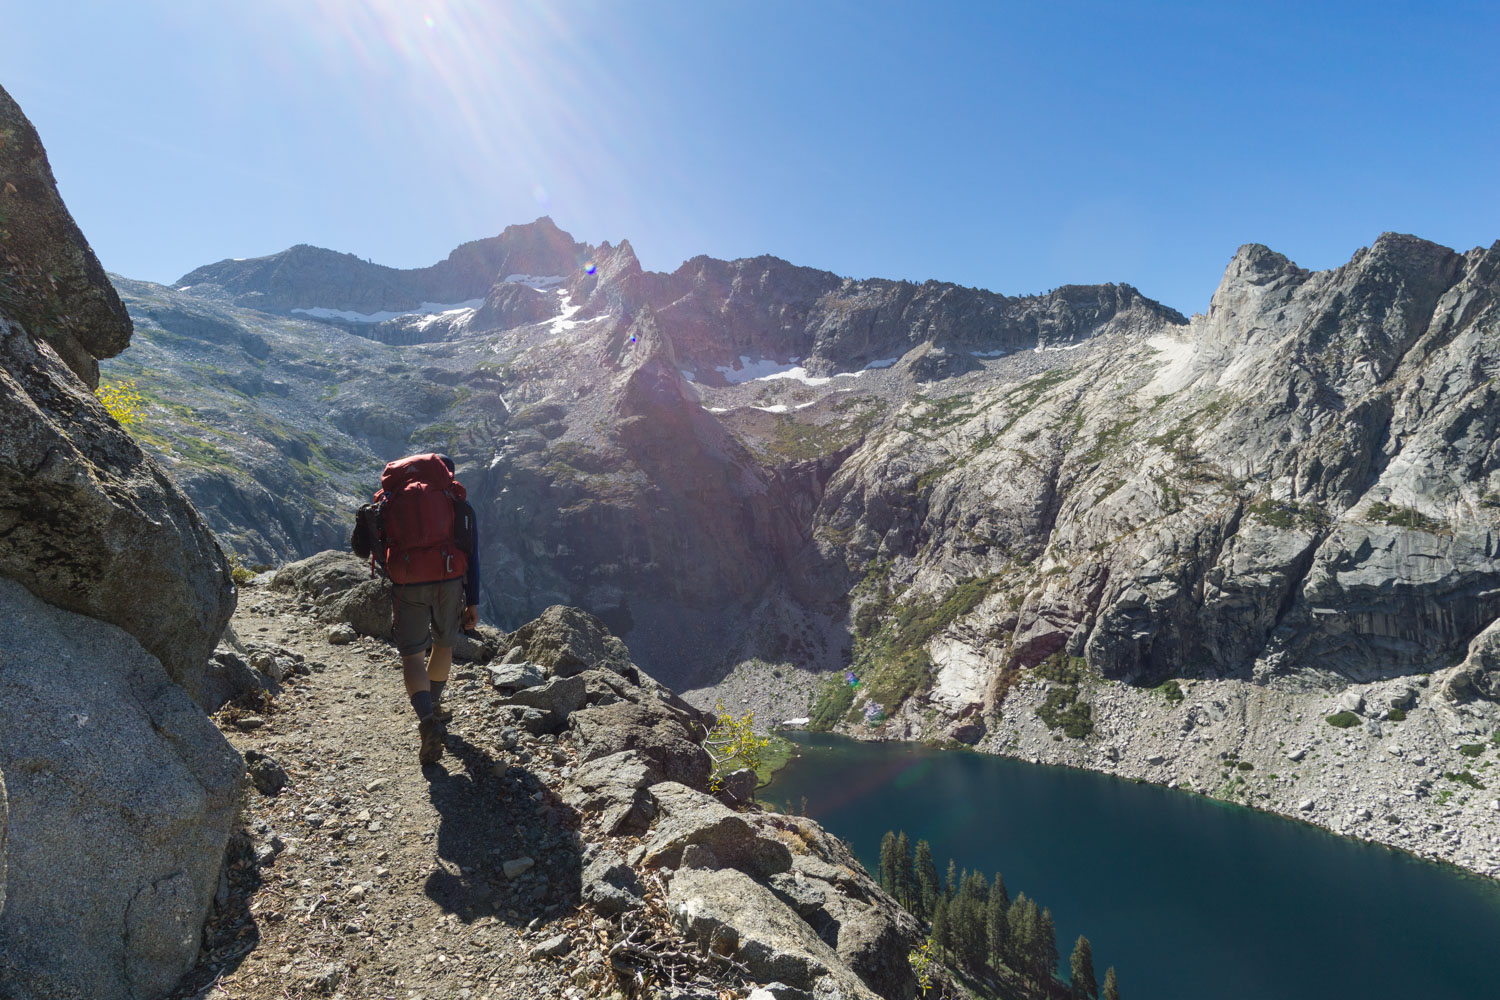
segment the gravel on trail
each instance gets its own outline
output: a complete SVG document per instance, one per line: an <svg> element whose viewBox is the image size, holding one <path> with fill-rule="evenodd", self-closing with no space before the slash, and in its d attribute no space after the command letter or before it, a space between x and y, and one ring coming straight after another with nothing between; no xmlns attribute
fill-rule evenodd
<svg viewBox="0 0 1500 1000"><path fill-rule="evenodd" d="M481 668L456 663L444 699L454 711L446 753L439 765L419 766L416 725L394 651L388 644L366 638L334 645L306 602L263 586L244 587L232 627L246 645L297 663L273 701L251 707L230 705L215 716L228 739L263 772L285 771L286 785L271 795L246 782L243 833L236 836L197 967L186 976L173 998L395 998L405 1000L616 996L605 958L611 925L578 905L583 841L572 816L549 789L575 762L576 752L564 738L522 735L510 751L494 716L493 692L480 682ZM262 721L246 729L237 723L251 717Z"/></svg>

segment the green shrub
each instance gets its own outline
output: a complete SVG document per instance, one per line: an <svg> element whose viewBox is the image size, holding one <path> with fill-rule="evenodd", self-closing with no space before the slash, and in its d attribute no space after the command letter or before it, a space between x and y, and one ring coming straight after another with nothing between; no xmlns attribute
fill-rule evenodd
<svg viewBox="0 0 1500 1000"><path fill-rule="evenodd" d="M853 705L854 689L844 680L842 672L830 677L820 692L811 714L809 728L816 731L829 731L843 718Z"/></svg>
<svg viewBox="0 0 1500 1000"><path fill-rule="evenodd" d="M1481 743L1472 743L1470 744L1464 744L1459 747L1459 752L1466 757L1475 758L1479 757L1485 752L1486 748L1485 744Z"/></svg>
<svg viewBox="0 0 1500 1000"><path fill-rule="evenodd" d="M1035 667L1034 672L1038 677L1064 685L1077 685L1081 679L1088 662L1083 658L1070 656L1058 651Z"/></svg>
<svg viewBox="0 0 1500 1000"><path fill-rule="evenodd" d="M1065 686L1049 690L1042 705L1036 709L1036 714L1052 731L1060 728L1069 738L1084 739L1093 733L1091 705L1077 700L1078 692L1077 687Z"/></svg>
<svg viewBox="0 0 1500 1000"><path fill-rule="evenodd" d="M1400 722L1407 720L1407 713L1403 710L1399 708L1393 708L1388 712L1387 720L1393 722Z"/></svg>
<svg viewBox="0 0 1500 1000"><path fill-rule="evenodd" d="M1246 761L1242 761L1237 764L1237 769L1241 771L1250 771L1254 769L1253 763Z"/></svg>
<svg viewBox="0 0 1500 1000"><path fill-rule="evenodd" d="M240 556L236 552L227 554L227 560L230 567L233 582L237 585L244 585L253 580L256 574L244 564Z"/></svg>
<svg viewBox="0 0 1500 1000"><path fill-rule="evenodd" d="M1441 522L1428 517L1413 507L1395 506L1378 501L1371 504L1365 514L1365 520L1370 523L1380 523L1432 533L1442 530L1446 526Z"/></svg>
<svg viewBox="0 0 1500 1000"><path fill-rule="evenodd" d="M1358 725L1361 721L1358 715L1349 711L1342 711L1330 716L1326 717L1325 721L1329 724L1337 728L1349 728Z"/></svg>
<svg viewBox="0 0 1500 1000"><path fill-rule="evenodd" d="M1486 786L1471 772L1466 770L1461 772L1444 772L1443 777L1456 783L1464 784L1476 789L1483 790Z"/></svg>
<svg viewBox="0 0 1500 1000"><path fill-rule="evenodd" d="M1166 698L1168 702L1174 705L1181 703L1185 696L1177 680L1170 679L1152 689Z"/></svg>

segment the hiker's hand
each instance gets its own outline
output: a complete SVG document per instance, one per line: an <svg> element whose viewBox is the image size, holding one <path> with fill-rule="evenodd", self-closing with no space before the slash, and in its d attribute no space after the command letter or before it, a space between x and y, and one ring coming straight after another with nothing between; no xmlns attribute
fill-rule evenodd
<svg viewBox="0 0 1500 1000"><path fill-rule="evenodd" d="M463 611L462 626L464 631L471 631L477 627L478 621L477 605L467 605Z"/></svg>

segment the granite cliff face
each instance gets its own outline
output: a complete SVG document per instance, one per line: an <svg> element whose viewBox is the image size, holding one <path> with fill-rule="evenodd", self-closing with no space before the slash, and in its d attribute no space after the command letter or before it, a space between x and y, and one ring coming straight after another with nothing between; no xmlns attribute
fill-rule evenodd
<svg viewBox="0 0 1500 1000"><path fill-rule="evenodd" d="M697 257L670 274L644 272L627 242L581 248L543 222L507 230L500 242L570 246L572 270L493 273L473 304L363 322L314 322L318 310L412 303L338 298L315 281L280 313L242 309L282 286L259 272L205 282L197 271L172 288L118 281L143 333L115 371L156 372L163 397L149 431L221 535L258 562L334 545L385 458L424 448L454 453L485 525L486 616L510 627L559 602L601 615L664 680L705 700L722 693L781 718L808 713L873 736L952 736L1011 753L1034 712L1005 700L1021 681L1056 689L1050 716L1088 707L1090 684L1131 691L1194 678L1321 697L1351 684L1382 685L1453 668L1500 613L1495 376L1500 373L1495 297L1500 246L1462 253L1389 233L1336 270L1312 273L1259 245L1237 251L1206 313L1187 319L1124 286L1071 286L1021 299L945 284L848 279L767 257L728 262ZM855 698L821 686L819 671L852 666L864 682ZM1088 760L1097 735L1063 740ZM194 438L221 450L213 462L194 455ZM1468 726L1481 728L1487 698L1476 698Z"/></svg>
<svg viewBox="0 0 1500 1000"><path fill-rule="evenodd" d="M192 699L200 692L206 662L234 608L235 590L224 555L183 492L104 409L92 391L99 359L124 349L132 331L129 319L57 194L40 140L6 93L0 91L0 460L0 767L0 995L19 999L156 997L172 987L195 959L238 801L242 762Z"/></svg>

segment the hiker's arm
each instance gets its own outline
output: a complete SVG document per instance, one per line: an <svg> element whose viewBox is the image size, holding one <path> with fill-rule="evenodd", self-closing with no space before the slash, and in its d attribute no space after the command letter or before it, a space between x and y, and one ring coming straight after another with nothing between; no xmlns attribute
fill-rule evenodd
<svg viewBox="0 0 1500 1000"><path fill-rule="evenodd" d="M465 501L465 516L469 519L471 546L471 550L468 554L468 566L465 581L465 603L467 607L477 606L480 589L480 546L478 538L477 518L473 506Z"/></svg>

